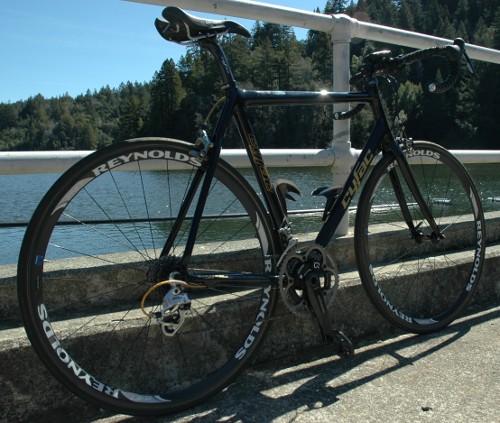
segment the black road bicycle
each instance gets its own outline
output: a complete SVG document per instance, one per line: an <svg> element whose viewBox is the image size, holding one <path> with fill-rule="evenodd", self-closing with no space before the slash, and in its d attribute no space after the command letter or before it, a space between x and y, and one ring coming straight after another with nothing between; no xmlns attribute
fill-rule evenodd
<svg viewBox="0 0 500 423"><path fill-rule="evenodd" d="M137 415L161 414L182 410L205 400L228 385L257 350L272 319L279 296L294 315L316 319L325 340L332 342L341 358L354 354L350 340L333 326L331 312L339 277L336 263L326 248L363 180L354 226L354 244L360 279L375 307L386 319L405 331L425 334L445 327L461 313L477 287L485 256L485 223L480 199L471 178L460 162L441 146L392 134L378 91L378 76L393 75L399 68L416 61L440 55L449 62L449 76L428 88L437 93L449 89L457 80L463 54L470 65L462 40L453 45L425 49L394 57L387 51L369 54L360 72L351 79L355 92L282 92L243 90L237 84L217 37L225 32L250 37L248 30L233 21L199 19L173 7L167 7L155 25L165 39L183 44L195 42L213 54L222 78L225 100L212 135L202 134L196 143L160 138L136 139L108 146L82 159L59 178L39 204L26 231L18 266L18 290L20 306L28 337L44 364L65 386L88 401L118 412ZM246 115L246 106L356 103L352 110L334 115L338 119L350 118L368 104L375 118L373 130L343 187L317 189L315 194L326 196L321 228L312 242L298 242L293 236L286 205L289 196L298 190L294 184L283 179L272 183ZM257 190L220 156L225 130L234 118L259 186Z"/></svg>

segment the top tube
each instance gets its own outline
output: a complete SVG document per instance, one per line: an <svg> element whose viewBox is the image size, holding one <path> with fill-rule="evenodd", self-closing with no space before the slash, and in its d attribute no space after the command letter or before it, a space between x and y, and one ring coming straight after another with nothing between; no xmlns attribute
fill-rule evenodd
<svg viewBox="0 0 500 423"><path fill-rule="evenodd" d="M238 97L243 101L245 105L252 106L277 105L310 105L321 104L344 103L352 102L365 103L369 103L373 101L373 96L366 92L329 92L324 90L320 91L274 91L244 90L238 88Z"/></svg>

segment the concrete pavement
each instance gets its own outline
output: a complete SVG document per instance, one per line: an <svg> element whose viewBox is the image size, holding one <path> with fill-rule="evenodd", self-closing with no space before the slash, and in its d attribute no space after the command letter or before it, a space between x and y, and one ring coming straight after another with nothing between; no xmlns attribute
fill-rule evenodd
<svg viewBox="0 0 500 423"><path fill-rule="evenodd" d="M488 306L483 305L469 310L470 314L458 320L442 332L428 336L404 335L381 342L364 340L364 346L358 345L356 354L352 359L344 361L330 355L331 351L326 347L300 353L299 355L250 368L227 389L208 402L184 413L153 419L144 419L110 414L90 407L75 399L82 406L75 415L75 409L56 410L49 416L45 416L36 421L73 421L103 423L169 422L173 423L250 422L300 423L319 422L465 422L469 423L500 422L500 306L497 302Z"/></svg>

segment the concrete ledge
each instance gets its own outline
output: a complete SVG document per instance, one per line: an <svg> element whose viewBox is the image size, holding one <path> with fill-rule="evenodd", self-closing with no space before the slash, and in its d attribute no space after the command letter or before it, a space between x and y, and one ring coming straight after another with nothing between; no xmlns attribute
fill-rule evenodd
<svg viewBox="0 0 500 423"><path fill-rule="evenodd" d="M2 393L0 400L0 408L3 412L0 421L48 421L54 418L53 410L83 410L88 409L95 413L96 409L70 393L60 385L44 367L32 349L22 327L0 330L0 362L5 364L0 367L0 389ZM382 318L369 301L360 283L356 280L357 272L347 272L340 275L342 279L350 279L349 283L340 286L334 305L337 326L343 329L356 343L367 337L381 339L393 336L399 332ZM298 354L305 349L309 349L322 343L316 324L312 319L301 319L291 315L280 301L277 311L278 318L272 324L267 338L255 358L255 363ZM498 303L500 299L500 282L498 277L500 266L500 245L489 246L488 254L481 283L474 299L474 304L483 304ZM47 420L42 417L48 415L52 416Z"/></svg>
<svg viewBox="0 0 500 423"><path fill-rule="evenodd" d="M15 287L15 266L3 266L0 270L0 308L1 312L0 343L0 362L9 364L0 367L0 389L2 393L0 404L3 419L7 421L32 421L52 411L57 403L57 408L82 409L89 406L68 392L49 374L35 355L20 324ZM384 320L373 307L359 281L357 272L354 267L354 257L352 235L337 240L333 245L332 252L337 262L346 264L341 268L340 283L334 304L334 315L337 326L358 342L366 337L383 338L399 333L396 329ZM277 318L270 327L269 335L255 358L257 362L298 354L302 350L320 345L322 341L316 323L311 319L300 319L291 314L280 300L276 314ZM500 244L488 245L486 261L480 285L474 299L475 304L499 303L500 298L500 281L498 277L500 266ZM488 221L488 240L500 239L500 225L497 218ZM447 275L448 270L443 269L443 275Z"/></svg>
<svg viewBox="0 0 500 423"><path fill-rule="evenodd" d="M83 259L75 260L73 264L71 258L64 261L65 272L71 273L78 272L80 279L85 280L85 288L73 287L75 299L84 297L86 293L77 291L84 288L87 292L99 292L102 288L102 280L110 281L119 280L120 274L110 265L104 267L100 261L93 259ZM0 329L16 327L22 325L18 307L16 281L17 264L0 266ZM340 279L340 286L344 287L351 279L357 281L356 263L352 230L349 235L337 238L327 248L339 268L339 272L344 274ZM226 245L224 251L219 250L216 257L210 256L210 262L213 268L221 268L230 262L234 262L235 256L234 251L241 251L236 259L240 263L244 261L245 265L241 268L250 269L253 257L249 252L245 252L241 242L233 242ZM389 261L391 256L399 255L399 237L404 236L401 231L383 227L383 242L377 243L377 260L380 262ZM487 213L487 254L493 244L500 240L500 212ZM124 262L132 264L127 256L122 254L114 254L113 257L107 255L113 263ZM299 234L298 237L301 242L309 242L313 240L313 234ZM456 242L460 243L459 236L446 237L444 242L452 244ZM55 264L48 264L54 268L49 270L55 273L60 272L56 261ZM142 268L144 264L135 264L138 269ZM132 279L135 275L129 274L127 279ZM129 265L125 272L132 272ZM229 254L232 260L226 259ZM67 297L60 300L67 301ZM143 278L141 273L138 278Z"/></svg>

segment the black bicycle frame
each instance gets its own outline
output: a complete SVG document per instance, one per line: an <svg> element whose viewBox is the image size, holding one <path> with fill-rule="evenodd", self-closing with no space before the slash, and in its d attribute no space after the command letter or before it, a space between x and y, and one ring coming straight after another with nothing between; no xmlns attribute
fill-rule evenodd
<svg viewBox="0 0 500 423"><path fill-rule="evenodd" d="M209 50L214 57L222 77L226 100L223 107L211 138L213 144L192 223L183 262L187 264L192 253L199 225L221 150L224 135L230 121L234 116L238 130L243 141L275 229L280 229L287 219L274 188L245 111L246 107L257 106L288 105L316 105L358 103L369 104L375 117L375 125L367 142L355 163L337 199L326 212L326 219L315 240L317 244L324 247L329 243L367 173L368 169L378 154L393 153L404 178L421 209L424 216L429 222L436 236L441 235L428 207L419 190L403 152L393 135L384 113L376 81L371 84L366 92L322 92L300 91L266 91L244 90L238 87L221 46L215 38L208 38L199 41L200 46ZM391 171L391 179L398 197L398 201L411 232L416 233L396 172ZM162 254L167 254L171 246L168 242ZM172 231L170 239L176 236L176 231ZM183 220L186 215L180 215L178 219ZM192 197L184 201L192 201Z"/></svg>

